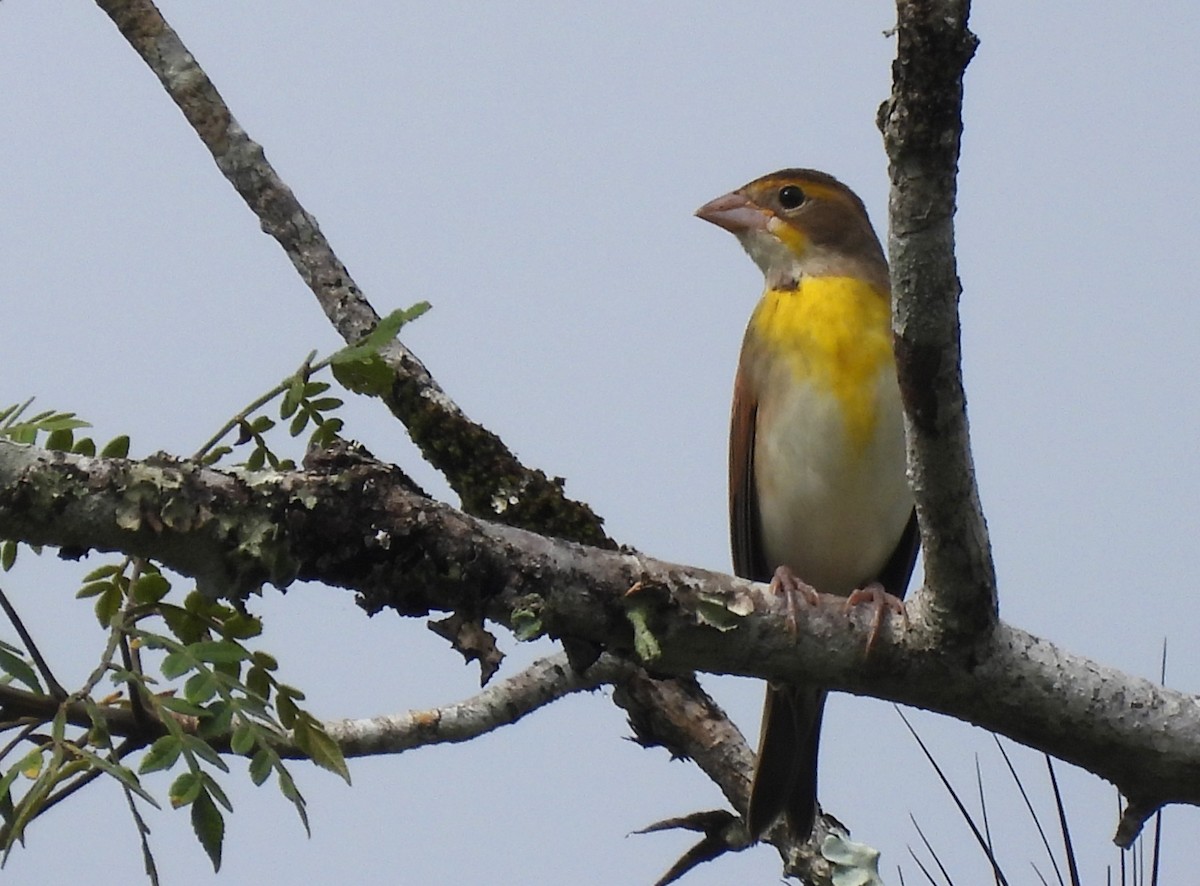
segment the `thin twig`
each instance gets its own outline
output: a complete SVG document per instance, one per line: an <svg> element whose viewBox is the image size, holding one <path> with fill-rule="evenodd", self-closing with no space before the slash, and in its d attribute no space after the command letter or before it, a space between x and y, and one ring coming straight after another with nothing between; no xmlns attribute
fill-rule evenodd
<svg viewBox="0 0 1200 886"><path fill-rule="evenodd" d="M132 612L138 608L133 591L142 572L144 560L140 558L133 558L129 582L130 592L123 605L123 615L119 646L125 670L132 674L142 674L140 655L130 647L127 628L132 622ZM146 707L143 695L144 687L138 680L131 678L126 682L131 712L136 723L144 730L151 724L152 719Z"/></svg>
<svg viewBox="0 0 1200 886"><path fill-rule="evenodd" d="M1047 754L1045 758L1048 770L1063 838L1064 848L1068 865L1068 871L1072 886L1080 886L1081 882L1079 876L1077 864L1062 796L1057 781L1052 758Z"/></svg>
<svg viewBox="0 0 1200 886"><path fill-rule="evenodd" d="M150 829L137 807L133 793L127 785L122 785L122 789L139 835L143 857L145 871L152 885L159 886L159 879L156 865L148 840Z"/></svg>
<svg viewBox="0 0 1200 886"><path fill-rule="evenodd" d="M326 367L333 360L332 356L312 365L311 361L316 352L309 353L297 371L266 392L257 397L231 418L190 457L194 461L199 461L228 434L237 428L251 416L277 396L287 391L297 374L302 374L306 380L314 373Z"/></svg>
<svg viewBox="0 0 1200 886"><path fill-rule="evenodd" d="M997 735L993 734L993 738L1016 784L1034 823L1048 857L1052 864L1059 886L1064 886L1063 877L1039 817L1035 810L1023 783L1017 773L1011 759L1004 748Z"/></svg>
<svg viewBox="0 0 1200 886"><path fill-rule="evenodd" d="M50 695L60 701L64 700L69 696L64 687L58 682L30 634L4 592L0 588L0 605L20 637L23 644L46 683Z"/></svg>
<svg viewBox="0 0 1200 886"><path fill-rule="evenodd" d="M932 766L939 778L950 794L962 817L968 825L978 844L984 852L998 880L1004 886L1008 886L1007 881L993 854L989 850L987 843L969 812L942 769L908 719L897 705L895 709L914 738L928 761Z"/></svg>
<svg viewBox="0 0 1200 886"><path fill-rule="evenodd" d="M22 742L28 739L30 735L46 722L45 720L31 720L18 732L18 734L0 749L0 760L4 759Z"/></svg>
<svg viewBox="0 0 1200 886"><path fill-rule="evenodd" d="M69 797L104 774L104 770L92 768L82 774L77 778L48 797L38 812L39 816ZM128 738L112 751L112 759L119 760L130 752L145 745L147 741L137 738Z"/></svg>

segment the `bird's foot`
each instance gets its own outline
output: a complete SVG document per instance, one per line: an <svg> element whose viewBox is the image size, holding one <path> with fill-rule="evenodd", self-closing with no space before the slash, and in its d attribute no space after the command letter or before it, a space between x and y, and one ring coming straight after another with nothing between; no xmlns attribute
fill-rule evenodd
<svg viewBox="0 0 1200 886"><path fill-rule="evenodd" d="M885 610L890 610L893 614L901 617L905 628L909 627L907 614L902 600L886 591L880 583L873 582L862 588L855 590L847 597L844 607L844 613L848 614L853 607L866 603L873 605L875 609L867 639L865 655L869 655L879 635L882 625Z"/></svg>
<svg viewBox="0 0 1200 886"><path fill-rule="evenodd" d="M802 604L812 607L819 605L819 594L816 589L801 579L788 566L780 566L775 571L770 583L770 591L783 597L789 631L794 635L797 631L797 615Z"/></svg>

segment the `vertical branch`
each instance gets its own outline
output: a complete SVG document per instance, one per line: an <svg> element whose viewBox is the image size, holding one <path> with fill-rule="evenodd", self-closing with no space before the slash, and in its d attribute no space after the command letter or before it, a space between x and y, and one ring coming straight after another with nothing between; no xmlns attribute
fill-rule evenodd
<svg viewBox="0 0 1200 886"><path fill-rule="evenodd" d="M956 202L956 177L962 130L963 75L978 42L968 28L969 0L898 0L897 48L891 97L880 109L878 121L890 161L889 246L893 291L895 348L906 413L910 469L920 523L932 617L946 633L970 636L993 625L997 617L995 578L987 532L974 477L961 372L958 298L961 291L955 264L953 219Z"/></svg>

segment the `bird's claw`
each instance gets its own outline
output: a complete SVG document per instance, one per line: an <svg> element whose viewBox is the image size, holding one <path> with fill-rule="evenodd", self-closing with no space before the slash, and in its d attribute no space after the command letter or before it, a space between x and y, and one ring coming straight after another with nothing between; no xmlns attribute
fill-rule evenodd
<svg viewBox="0 0 1200 886"><path fill-rule="evenodd" d="M820 598L818 591L800 578L787 566L780 566L775 571L770 583L770 590L783 598L789 632L794 635L797 631L797 618L801 603L810 607L818 606Z"/></svg>
<svg viewBox="0 0 1200 886"><path fill-rule="evenodd" d="M869 655L880 633L885 609L902 618L904 627L908 628L908 617L902 600L886 591L880 583L874 582L854 591L847 597L843 610L844 614L849 614L853 607L866 603L874 605L875 609L867 639L865 654Z"/></svg>

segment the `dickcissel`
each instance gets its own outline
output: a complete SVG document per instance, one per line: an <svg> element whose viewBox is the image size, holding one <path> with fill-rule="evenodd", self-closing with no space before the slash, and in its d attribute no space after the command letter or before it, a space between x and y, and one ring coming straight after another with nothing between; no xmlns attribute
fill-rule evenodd
<svg viewBox="0 0 1200 886"><path fill-rule="evenodd" d="M818 592L843 596L853 603L870 598L878 607L871 640L887 603L897 608L912 571L919 543L912 496L907 480L902 408L893 356L888 265L861 199L829 174L807 169L784 169L756 180L699 208L696 215L733 233L765 275L765 289L745 332L734 388L729 459L732 554L736 575L769 583L787 598L791 616L800 604L818 602ZM770 685L767 690L760 741L746 823L755 840L782 815L795 836L807 839L815 822L818 742L826 691L815 685Z"/></svg>

